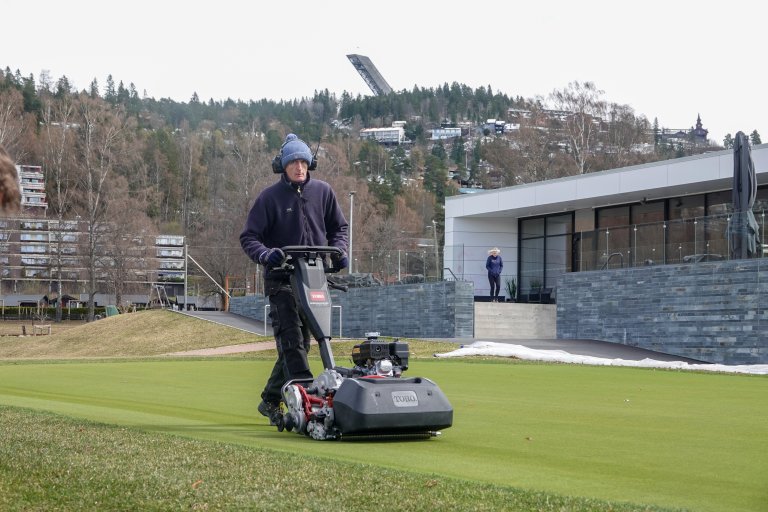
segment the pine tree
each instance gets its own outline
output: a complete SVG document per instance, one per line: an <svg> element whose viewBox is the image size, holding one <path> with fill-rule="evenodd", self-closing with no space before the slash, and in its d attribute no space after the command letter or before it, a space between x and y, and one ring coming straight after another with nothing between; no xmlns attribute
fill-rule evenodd
<svg viewBox="0 0 768 512"><path fill-rule="evenodd" d="M99 97L99 89L98 82L96 78L94 78L91 83L89 89L89 93L90 97L94 99L98 97Z"/></svg>
<svg viewBox="0 0 768 512"><path fill-rule="evenodd" d="M117 94L114 81L112 76L113 75L109 74L106 80L106 87L104 99L109 102L114 104L117 99Z"/></svg>

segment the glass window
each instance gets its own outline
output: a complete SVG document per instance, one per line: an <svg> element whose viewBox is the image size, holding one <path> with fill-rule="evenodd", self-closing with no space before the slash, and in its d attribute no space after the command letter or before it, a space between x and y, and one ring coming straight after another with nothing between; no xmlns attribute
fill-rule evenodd
<svg viewBox="0 0 768 512"><path fill-rule="evenodd" d="M720 192L710 193L706 195L707 201L707 216L718 215L725 215L732 211L732 191L722 191Z"/></svg>
<svg viewBox="0 0 768 512"><path fill-rule="evenodd" d="M704 207L704 195L697 195L695 196L687 196L675 198L669 200L669 220L688 219L704 216L705 212Z"/></svg>
<svg viewBox="0 0 768 512"><path fill-rule="evenodd" d="M660 222L664 220L664 201L650 203L633 205L631 207L631 224L645 224L655 222Z"/></svg>
<svg viewBox="0 0 768 512"><path fill-rule="evenodd" d="M545 282L543 287L550 288L555 288L557 279L561 274L571 271L570 259L570 241L571 237L566 235L547 237L546 242Z"/></svg>
<svg viewBox="0 0 768 512"><path fill-rule="evenodd" d="M571 234L573 223L571 214L546 217L546 235L550 236L566 234Z"/></svg>
<svg viewBox="0 0 768 512"><path fill-rule="evenodd" d="M597 228L610 228L616 226L626 226L630 224L630 208L626 206L603 208L598 210L597 215Z"/></svg>
<svg viewBox="0 0 768 512"><path fill-rule="evenodd" d="M519 287L521 294L527 294L533 282L537 281L542 282L544 271L544 237L523 240L521 244Z"/></svg>
<svg viewBox="0 0 768 512"><path fill-rule="evenodd" d="M544 236L545 232L545 218L536 218L534 219L526 219L521 222L521 237L524 239L533 237L537 237Z"/></svg>
<svg viewBox="0 0 768 512"><path fill-rule="evenodd" d="M20 241L46 241L46 234L42 233L20 233Z"/></svg>
<svg viewBox="0 0 768 512"><path fill-rule="evenodd" d="M626 225L606 229L598 230L597 245L598 268L621 268L627 265L630 254L630 228Z"/></svg>
<svg viewBox="0 0 768 512"><path fill-rule="evenodd" d="M555 289L558 277L563 273L571 270L574 259L571 234L573 233L573 213L568 213L539 218L525 219L520 222L521 238L519 288L521 296L525 297L536 284L540 287Z"/></svg>

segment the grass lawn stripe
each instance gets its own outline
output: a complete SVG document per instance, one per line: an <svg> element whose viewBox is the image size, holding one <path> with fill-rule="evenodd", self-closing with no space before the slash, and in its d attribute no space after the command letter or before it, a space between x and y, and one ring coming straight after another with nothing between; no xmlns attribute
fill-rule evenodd
<svg viewBox="0 0 768 512"><path fill-rule="evenodd" d="M410 374L427 376L439 383L455 407L455 426L445 431L441 439L424 442L369 443L321 443L292 434L278 433L255 415L256 398L272 362L243 359L213 359L54 364L0 365L0 403L29 406L94 420L134 426L193 437L337 458L497 484L593 498L705 510L760 511L768 499L768 434L768 379L762 377L568 365L517 364L451 361L420 361Z"/></svg>
<svg viewBox="0 0 768 512"><path fill-rule="evenodd" d="M0 493L0 510L75 510L79 511L126 510L253 510L275 511L294 510L340 511L368 509L373 501L386 510L414 512L440 510L475 511L630 512L663 510L658 508L560 496L447 478L432 474L421 474L332 459L280 453L270 450L204 441L97 424L47 413L0 406Z"/></svg>

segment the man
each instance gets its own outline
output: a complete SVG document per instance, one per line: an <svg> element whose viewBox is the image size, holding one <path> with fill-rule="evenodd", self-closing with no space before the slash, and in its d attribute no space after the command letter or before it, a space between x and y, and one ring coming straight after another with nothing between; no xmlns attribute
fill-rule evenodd
<svg viewBox="0 0 768 512"><path fill-rule="evenodd" d="M333 246L341 249L343 254L337 257L334 266L340 270L347 267L348 225L330 185L322 181L310 178L309 170L315 168L316 162L308 146L294 134L288 134L273 164L273 171L282 174L279 181L261 192L250 211L245 228L240 237L241 246L252 260L265 266L265 293L269 298L271 320L278 354L278 358L262 393L258 411L274 424L278 423L280 412L281 388L287 380L313 378L307 361L310 339L310 333L298 307L290 286L290 274L278 268L285 262L285 253L279 248L294 245L317 246Z"/></svg>

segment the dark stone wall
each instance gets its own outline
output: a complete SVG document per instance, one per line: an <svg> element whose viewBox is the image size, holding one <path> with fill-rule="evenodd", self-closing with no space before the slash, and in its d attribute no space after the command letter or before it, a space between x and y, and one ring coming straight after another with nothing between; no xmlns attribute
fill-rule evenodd
<svg viewBox="0 0 768 512"><path fill-rule="evenodd" d="M460 281L440 281L442 282L359 288L350 288L348 292L331 291L333 306L341 306L341 332L343 337L356 338L363 337L366 332L378 331L382 336L430 338L472 338L474 331L474 287L472 282ZM268 303L262 294L243 297L232 297L229 312L264 321L264 305ZM332 317L332 333L335 338L339 333L339 309L334 307Z"/></svg>
<svg viewBox="0 0 768 512"><path fill-rule="evenodd" d="M558 285L557 304L557 339L593 339L625 344L714 363L733 364L768 364L768 258L690 264L666 265L599 271L568 273L563 275Z"/></svg>

